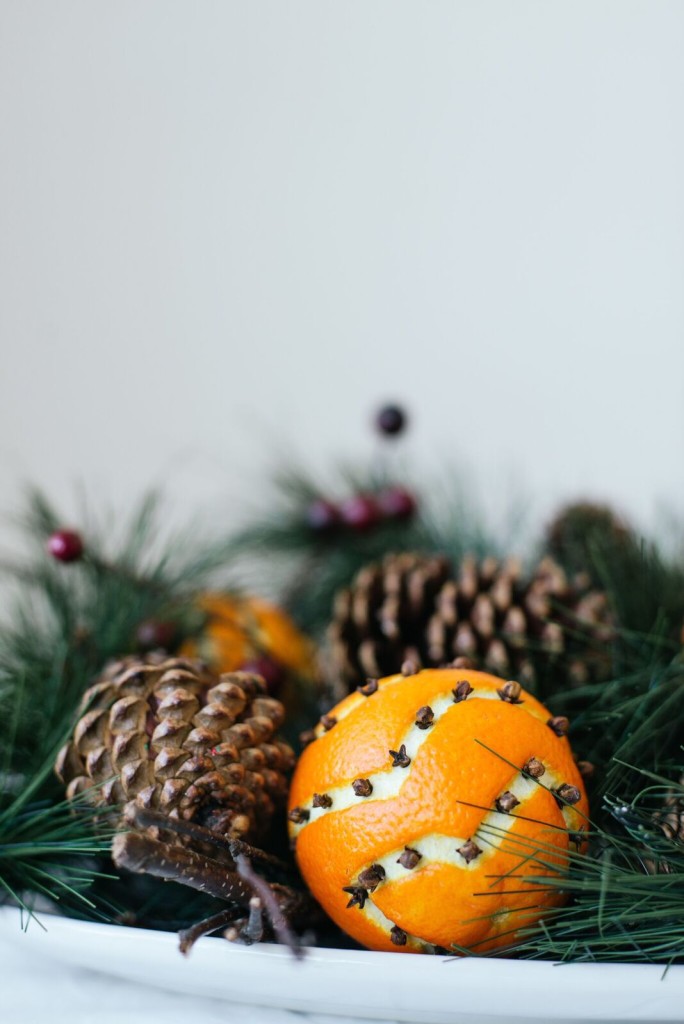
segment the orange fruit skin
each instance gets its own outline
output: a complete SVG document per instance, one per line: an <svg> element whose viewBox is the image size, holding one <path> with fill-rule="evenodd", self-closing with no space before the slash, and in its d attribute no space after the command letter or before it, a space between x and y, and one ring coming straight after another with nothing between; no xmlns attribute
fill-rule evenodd
<svg viewBox="0 0 684 1024"><path fill-rule="evenodd" d="M370 697L352 693L329 713L337 721L326 731L321 725L297 764L289 798L290 830L298 865L314 896L334 921L361 944L375 950L417 952L429 947L465 947L480 953L513 943L520 928L528 927L565 899L558 889L532 883L529 878L562 874L567 867L567 853L583 849L581 834L588 827L589 802L568 741L548 725L552 713L523 689L516 704L498 697L505 681L484 673L459 669L441 669L385 678ZM351 897L343 888L357 885L360 872L381 862L386 877L367 892L363 907L347 905ZM415 725L418 708L436 705L434 723L422 731ZM403 742L413 751L409 767L393 766L390 751L399 751ZM497 811L495 802L512 789L519 801L508 814ZM374 791L368 796L356 796L351 783L369 777ZM565 784L576 788L572 804L560 801L552 791ZM537 781L522 769L532 757L544 766L544 773ZM410 869L396 862L407 846L421 857ZM465 680L473 689L466 699L455 702L451 690ZM389 936L393 926L406 933L406 944L397 946ZM313 794L328 795L333 806L313 808ZM470 859L458 851L470 840L479 852ZM300 809L309 814L308 820L296 821Z"/></svg>
<svg viewBox="0 0 684 1024"><path fill-rule="evenodd" d="M315 674L315 652L312 644L298 629L286 613L276 606L259 597L213 593L206 593L199 599L197 608L208 616L201 638L184 643L181 654L191 657L203 656L219 673L235 671L261 654L269 656L294 675L309 678Z"/></svg>

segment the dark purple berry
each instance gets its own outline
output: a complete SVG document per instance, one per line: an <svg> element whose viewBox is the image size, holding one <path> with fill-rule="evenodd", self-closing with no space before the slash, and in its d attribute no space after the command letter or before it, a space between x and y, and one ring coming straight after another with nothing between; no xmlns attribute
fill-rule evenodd
<svg viewBox="0 0 684 1024"><path fill-rule="evenodd" d="M398 405L388 404L381 409L377 415L376 420L376 425L379 432L387 436L394 436L402 433L407 424L407 416L404 410Z"/></svg>
<svg viewBox="0 0 684 1024"><path fill-rule="evenodd" d="M284 669L282 665L267 655L258 655L243 664L241 670L259 675L263 678L267 685L270 696L277 696L281 689L284 681Z"/></svg>
<svg viewBox="0 0 684 1024"><path fill-rule="evenodd" d="M317 498L312 501L306 509L305 518L307 526L313 531L319 533L327 533L332 531L339 525L340 517L339 511L336 505L332 502L323 498Z"/></svg>
<svg viewBox="0 0 684 1024"><path fill-rule="evenodd" d="M137 629L136 636L138 648L142 651L163 650L168 651L172 650L178 639L178 631L175 623L161 620L150 619L141 622Z"/></svg>
<svg viewBox="0 0 684 1024"><path fill-rule="evenodd" d="M47 542L47 550L56 560L67 563L79 560L83 554L84 548L82 539L80 535L74 531L65 529L54 532L49 538Z"/></svg>
<svg viewBox="0 0 684 1024"><path fill-rule="evenodd" d="M365 532L376 526L380 517L378 506L374 499L366 495L356 495L345 500L340 506L340 513L343 524L358 532Z"/></svg>
<svg viewBox="0 0 684 1024"><path fill-rule="evenodd" d="M415 496L405 488L398 486L388 488L380 492L376 498L378 506L383 516L389 519L404 520L411 518L416 511L417 503Z"/></svg>

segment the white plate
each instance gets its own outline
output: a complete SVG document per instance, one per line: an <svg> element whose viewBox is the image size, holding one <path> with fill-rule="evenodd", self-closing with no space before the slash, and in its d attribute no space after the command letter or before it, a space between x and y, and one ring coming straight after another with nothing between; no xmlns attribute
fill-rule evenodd
<svg viewBox="0 0 684 1024"><path fill-rule="evenodd" d="M174 991L228 999L233 1002L336 1015L437 1024L526 1024L537 1021L558 1024L676 1023L684 1021L684 966L670 968L664 977L663 967L644 965L557 965L547 962L430 957L421 955L310 949L302 962L296 962L285 948L265 944L249 948L206 937L198 942L187 959L180 955L175 934L76 921L41 914L45 932L33 922L21 938L38 953L63 962ZM0 911L0 934L17 940L20 912L6 907Z"/></svg>

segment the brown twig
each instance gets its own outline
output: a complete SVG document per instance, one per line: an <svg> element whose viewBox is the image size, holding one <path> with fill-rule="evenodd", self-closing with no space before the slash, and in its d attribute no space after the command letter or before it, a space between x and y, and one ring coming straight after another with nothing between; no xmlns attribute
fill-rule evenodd
<svg viewBox="0 0 684 1024"><path fill-rule="evenodd" d="M182 954L187 955L198 939L232 923L240 912L240 908L235 905L195 924L188 928L179 931L179 947Z"/></svg>
<svg viewBox="0 0 684 1024"><path fill-rule="evenodd" d="M279 942L289 947L298 960L304 957L304 951L290 928L282 909L274 895L274 888L257 875L247 857L243 854L239 854L236 859L237 870L241 878L251 886L262 902L263 906L267 913L275 935ZM296 898L296 903L303 907L305 900L298 894L292 893Z"/></svg>
<svg viewBox="0 0 684 1024"><path fill-rule="evenodd" d="M249 910L249 917L247 923L241 933L241 938L246 942L251 944L261 942L264 932L263 909L262 899L258 896L253 896L250 901Z"/></svg>
<svg viewBox="0 0 684 1024"><path fill-rule="evenodd" d="M137 832L116 835L112 845L112 858L116 866L137 873L144 873L169 881L174 881L233 904L225 923L235 921L235 906L249 910L249 916L240 927L235 929L236 937L256 942L254 937L263 933L261 915L263 907L277 940L288 946L296 957L301 958L302 951L288 921L307 923L311 921L313 904L309 896L287 886L267 881L259 876L244 853L236 853L234 864L237 870L233 870L226 864L193 850L174 844L170 844ZM195 926L199 929L197 936L207 933L201 929L214 919L210 919ZM260 907L253 904L254 896L258 897Z"/></svg>
<svg viewBox="0 0 684 1024"><path fill-rule="evenodd" d="M142 829L152 827L186 836L196 842L207 843L229 854L232 860L240 853L247 855L252 861L273 869L283 874L292 875L292 868L282 860L241 840L227 838L205 827L190 822L170 818L160 812L142 807L132 802L126 806L124 816L126 823L133 828Z"/></svg>
<svg viewBox="0 0 684 1024"><path fill-rule="evenodd" d="M135 873L143 873L184 884L203 893L247 907L253 890L236 872L229 870L225 864L176 844L168 844L135 832L116 835L112 845L112 858L116 866L125 868Z"/></svg>

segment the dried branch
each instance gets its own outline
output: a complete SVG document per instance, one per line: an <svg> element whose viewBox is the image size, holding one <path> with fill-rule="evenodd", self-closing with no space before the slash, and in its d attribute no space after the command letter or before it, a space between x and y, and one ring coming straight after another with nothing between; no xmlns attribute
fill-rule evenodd
<svg viewBox="0 0 684 1024"><path fill-rule="evenodd" d="M280 906L274 896L273 888L257 875L247 857L243 854L239 854L236 859L236 864L239 875L252 887L262 902L270 920L274 932L278 941L290 948L296 957L301 959L305 953L291 930ZM304 907L304 899L299 896L299 904Z"/></svg>
<svg viewBox="0 0 684 1024"><path fill-rule="evenodd" d="M288 946L296 957L301 958L303 951L289 923L309 923L314 912L313 900L307 894L274 882L268 882L257 874L244 852L235 856L236 871L227 865L203 854L175 844L170 844L136 832L116 835L112 845L112 858L117 867L183 884L214 897L225 900L234 905L225 914L210 918L181 934L181 950L186 951L198 937L236 919L235 907L249 910L249 917L235 930L235 937L248 942L259 941L263 934L263 912L265 912L277 940Z"/></svg>
<svg viewBox="0 0 684 1024"><path fill-rule="evenodd" d="M160 812L142 807L132 802L125 807L124 819L129 826L135 829L156 828L185 836L196 842L209 844L226 853L234 860L238 854L243 853L254 862L286 875L292 875L292 868L282 860L241 840L229 839L203 826L177 819L172 819Z"/></svg>
<svg viewBox="0 0 684 1024"><path fill-rule="evenodd" d="M198 922L190 927L179 932L179 949L182 954L187 955L198 939L232 923L241 909L236 905Z"/></svg>
<svg viewBox="0 0 684 1024"><path fill-rule="evenodd" d="M112 857L116 866L138 873L143 873L167 880L176 881L209 895L247 907L253 890L236 872L231 871L223 864L204 855L177 845L168 844L135 832L115 836L112 846Z"/></svg>

